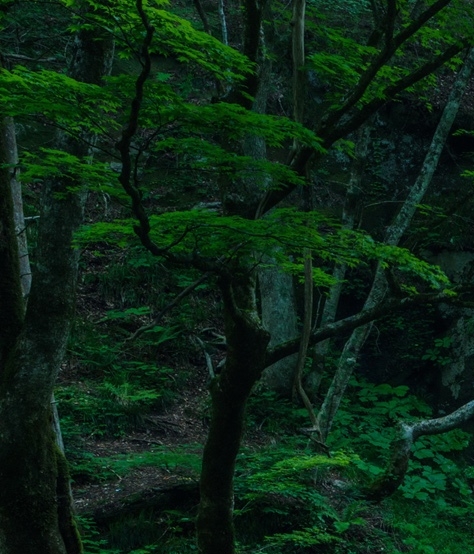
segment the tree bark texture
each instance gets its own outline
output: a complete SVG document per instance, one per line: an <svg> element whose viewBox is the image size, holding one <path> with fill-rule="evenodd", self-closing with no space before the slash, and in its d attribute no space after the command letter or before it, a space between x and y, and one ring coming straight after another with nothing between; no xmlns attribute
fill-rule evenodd
<svg viewBox="0 0 474 554"><path fill-rule="evenodd" d="M295 121L303 124L305 99L306 72L304 68L305 58L305 44L304 40L305 24L305 16L306 0L293 0L292 35L292 47L293 69L293 112Z"/></svg>
<svg viewBox="0 0 474 554"><path fill-rule="evenodd" d="M0 167L0 269L0 369L4 365L8 355L21 328L23 318L24 306L20 278L20 270L14 213L14 203L10 184L11 176L8 167ZM9 143L10 137L8 130L9 123L5 117L0 126L0 161L5 164L9 163L11 147Z"/></svg>
<svg viewBox="0 0 474 554"><path fill-rule="evenodd" d="M386 232L385 243L396 246L409 225L418 205L421 201L429 186L454 120L474 66L474 49L471 49L462 68L457 77L452 89L431 143L418 177L400 211ZM334 418L348 383L356 365L358 355L370 331L370 325L355 330L347 342L341 355L336 373L318 415L318 420L324 440L330 431ZM371 309L383 300L387 287L385 275L379 262L371 289L364 306L363 310Z"/></svg>
<svg viewBox="0 0 474 554"><path fill-rule="evenodd" d="M255 279L251 276L243 276L238 280L221 280L221 288L223 296L226 333L228 349L226 363L221 374L216 377L211 385L212 411L209 433L204 450L200 486L201 497L197 523L198 543L199 551L203 554L235 554L233 515L233 482L235 462L240 446L243 428L246 402L254 384L260 377L263 370L265 355L269 340L269 334L263 327L258 316L255 295Z"/></svg>
<svg viewBox="0 0 474 554"><path fill-rule="evenodd" d="M18 244L18 252L19 258L20 274L23 296L27 299L31 286L31 270L28 252L26 230L26 226L23 209L23 204L21 186L18 176L19 170L17 166L18 162L18 155L15 132L15 126L13 118L9 117L4 119L2 133L6 142L6 162L9 166L11 191L14 209L14 217L15 227Z"/></svg>
<svg viewBox="0 0 474 554"><path fill-rule="evenodd" d="M3 317L6 308L13 314L21 313L20 326L11 323L0 326L0 343L4 348L4 355L0 361L0 553L5 554L74 554L83 552L70 504L67 465L55 441L52 425L51 399L57 374L64 355L70 325L74 312L78 254L71 246L74 232L82 222L83 196L67 189L72 183L64 179L49 179L43 183L35 269L26 312L23 308L17 243L8 236L8 252L3 250L2 277L5 269L9 280L0 287L5 296L0 297L0 312ZM109 72L112 60L113 44L109 38L98 37L92 30L82 30L77 34L75 54L69 76L81 81L100 84L103 76ZM56 140L59 147L81 158L91 153L88 145L61 133ZM9 230L13 221L11 194L7 194L0 218L3 229ZM3 174L0 180L2 192L11 184ZM12 328L16 331L13 342L11 336ZM6 159L2 148L2 161Z"/></svg>
<svg viewBox="0 0 474 554"><path fill-rule="evenodd" d="M300 397L308 413L311 422L312 430L316 429L317 423L312 404L303 386L302 379L308 350L312 327L313 311L313 288L314 290L312 255L310 249L304 249L304 270L305 274L304 291L304 313L302 334L295 372L294 371L293 392L292 396L295 401L297 395Z"/></svg>
<svg viewBox="0 0 474 554"><path fill-rule="evenodd" d="M261 315L263 324L271 335L270 346L274 346L283 342L294 338L298 336L296 305L296 300L294 292L293 279L291 275L284 273L277 266L260 268L258 277L261 301ZM296 362L296 356L294 355L286 358L269 367L265 370L263 379L266 386L270 389L289 397L291 393L291 388ZM271 263L272 259L267 261Z"/></svg>

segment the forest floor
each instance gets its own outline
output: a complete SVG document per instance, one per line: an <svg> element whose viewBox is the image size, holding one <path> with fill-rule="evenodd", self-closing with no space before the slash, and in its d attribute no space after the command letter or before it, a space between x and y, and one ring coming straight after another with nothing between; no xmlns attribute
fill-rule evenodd
<svg viewBox="0 0 474 554"><path fill-rule="evenodd" d="M142 427L147 430L137 430L117 439L89 439L84 442L84 450L99 458L107 458L118 455L127 455L131 457L154 451L157 447L169 449L170 452L182 445L203 445L207 434L207 425L199 415L202 411L202 404L208 394L204 382L193 384L179 394L179 398L165 412L147 415ZM117 478L99 483L80 483L73 486L73 494L77 513L91 513L101 506L116 504L130 497L150 490L169 487L184 480L196 479L198 477L182 468L169 469L145 466L132 469L124 475L115 474Z"/></svg>
<svg viewBox="0 0 474 554"><path fill-rule="evenodd" d="M113 479L114 470L106 466L108 459L124 455L129 459L161 449L171 452L185 445L192 445L193 453L200 454L207 435L207 422L203 416L208 400L208 373L204 356L200 347L194 347L188 336L188 349L164 348L165 353L156 360L157 368L161 365L174 368L177 374L181 373L189 377L177 387L175 383L169 383L174 399L165 404L165 408L149 412L141 419L135 429L124 432L121 437L99 436L82 437L81 450L103 462L107 479L80 479L72 484L75 506L78 514L91 514L101 507L114 504L153 489L165 488L184 480L198 480L197 473L181 467L138 466L116 474ZM122 308L119 301L105 298L106 294L99 287L99 275L115 262L106 249L98 259L92 252L83 252L83 259L88 263L78 290L78 314L80 321L102 321L108 311ZM69 359L59 374L59 387L83 387L90 381L91 373L80 360ZM112 333L102 327L97 333ZM208 325L221 325L213 320ZM142 294L150 294L147 288ZM216 311L209 309L210 314ZM58 407L61 413L61 402Z"/></svg>
<svg viewBox="0 0 474 554"><path fill-rule="evenodd" d="M198 423L182 418L180 414L173 410L169 414L157 416L150 416L150 420L156 419L157 426L150 425L150 431L133 433L129 436L113 440L89 440L85 445L86 450L98 457L103 458L119 454L132 455L137 455L144 452L152 452L156 446L166 446L172 451L176 445L203 442L205 433ZM139 467L130 471L124 476L117 475L117 480L95 483L81 484L73 488L74 499L77 511L81 513L88 513L103 505L114 503L131 495L169 485L179 481L183 474L174 474L170 471L157 467Z"/></svg>

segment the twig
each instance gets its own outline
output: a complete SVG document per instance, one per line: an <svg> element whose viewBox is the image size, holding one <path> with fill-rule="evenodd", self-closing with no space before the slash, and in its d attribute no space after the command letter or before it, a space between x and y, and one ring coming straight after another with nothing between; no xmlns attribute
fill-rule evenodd
<svg viewBox="0 0 474 554"><path fill-rule="evenodd" d="M203 282L210 276L211 272L206 272L198 279L193 283L187 287L178 295L168 305L163 308L151 323L141 327L135 331L132 335L125 340L126 343L135 339L144 332L151 329L157 325L164 315L177 305L181 300L187 296L196 289L197 286Z"/></svg>

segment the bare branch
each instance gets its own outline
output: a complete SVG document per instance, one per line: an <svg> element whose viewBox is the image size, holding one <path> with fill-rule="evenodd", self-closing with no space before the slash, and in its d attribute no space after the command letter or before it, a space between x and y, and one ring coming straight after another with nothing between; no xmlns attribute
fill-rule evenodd
<svg viewBox="0 0 474 554"><path fill-rule="evenodd" d="M313 345L342 333L348 332L373 321L390 313L405 309L409 306L422 305L442 302L472 307L473 303L451 295L443 292L439 293L426 293L404 298L392 298L381 303L370 309L364 310L354 315L327 325L313 332L310 338L309 344ZM276 346L268 350L265 361L265 368L288 356L298 352L301 337L296 338ZM459 289L459 293L464 292L468 289Z"/></svg>

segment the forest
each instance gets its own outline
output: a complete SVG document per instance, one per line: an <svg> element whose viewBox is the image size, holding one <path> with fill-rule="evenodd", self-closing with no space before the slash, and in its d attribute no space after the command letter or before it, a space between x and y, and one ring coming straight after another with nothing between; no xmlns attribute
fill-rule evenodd
<svg viewBox="0 0 474 554"><path fill-rule="evenodd" d="M0 554L311 554L465 554L474 551L474 285L474 79L474 12L471 0L120 0L0 0Z"/></svg>

